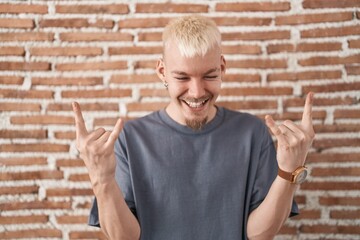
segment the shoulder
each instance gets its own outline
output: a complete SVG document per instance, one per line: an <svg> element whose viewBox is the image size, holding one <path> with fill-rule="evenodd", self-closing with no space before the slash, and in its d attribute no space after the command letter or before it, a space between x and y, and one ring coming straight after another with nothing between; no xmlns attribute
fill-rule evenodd
<svg viewBox="0 0 360 240"><path fill-rule="evenodd" d="M264 120L261 119L257 116L249 113L237 111L226 109L228 108L223 108L225 113L225 121L230 122L232 122L236 124L240 124L241 126L245 126L248 128L259 128L263 129L266 125L265 126Z"/></svg>
<svg viewBox="0 0 360 240"><path fill-rule="evenodd" d="M155 127L157 125L161 124L161 120L159 116L159 111L156 111L149 114L139 118L127 121L124 125L124 131L130 131L139 130L143 131L147 129Z"/></svg>

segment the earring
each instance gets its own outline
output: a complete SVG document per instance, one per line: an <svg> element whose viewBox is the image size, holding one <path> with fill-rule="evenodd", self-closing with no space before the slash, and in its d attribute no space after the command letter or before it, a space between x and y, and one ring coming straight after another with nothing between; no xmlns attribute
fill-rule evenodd
<svg viewBox="0 0 360 240"><path fill-rule="evenodd" d="M168 84L165 80L163 83L163 84L166 89L168 89Z"/></svg>

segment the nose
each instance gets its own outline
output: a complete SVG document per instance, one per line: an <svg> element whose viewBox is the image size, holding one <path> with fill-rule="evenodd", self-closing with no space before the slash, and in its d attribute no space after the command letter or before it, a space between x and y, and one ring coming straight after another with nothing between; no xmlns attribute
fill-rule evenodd
<svg viewBox="0 0 360 240"><path fill-rule="evenodd" d="M193 80L189 81L189 85L188 92L190 97L195 98L200 98L204 96L205 94L205 90L203 82L199 79L191 79Z"/></svg>

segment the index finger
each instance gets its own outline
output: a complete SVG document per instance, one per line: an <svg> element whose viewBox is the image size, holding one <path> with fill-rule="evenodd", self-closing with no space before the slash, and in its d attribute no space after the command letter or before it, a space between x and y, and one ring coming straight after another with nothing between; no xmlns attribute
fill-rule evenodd
<svg viewBox="0 0 360 240"><path fill-rule="evenodd" d="M88 133L87 131L80 107L80 106L77 102L73 102L72 105L73 111L75 115L76 134L76 138L79 139L79 137L86 135Z"/></svg>
<svg viewBox="0 0 360 240"><path fill-rule="evenodd" d="M305 129L310 129L313 127L312 124L312 112L313 98L314 94L313 92L309 92L306 99L305 103L304 110L302 117L301 125L305 127Z"/></svg>

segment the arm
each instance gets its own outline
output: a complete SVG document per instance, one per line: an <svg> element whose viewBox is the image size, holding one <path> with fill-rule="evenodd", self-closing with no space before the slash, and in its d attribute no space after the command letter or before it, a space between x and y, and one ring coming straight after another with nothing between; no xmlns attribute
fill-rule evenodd
<svg viewBox="0 0 360 240"><path fill-rule="evenodd" d="M287 120L278 127L270 116L266 116L266 124L277 139L278 144L277 151L277 159L279 168L288 172L292 172L300 166L303 166L309 149L315 136L312 123L312 111L313 93L309 93L306 100L303 114L301 124L297 125L291 121ZM247 234L249 239L273 239L280 229L289 215L293 199L297 186L277 176L272 184L268 193L263 202L255 210L250 213L247 224Z"/></svg>
<svg viewBox="0 0 360 240"><path fill-rule="evenodd" d="M90 179L94 193L97 199L101 229L109 239L119 239L123 240L132 239L140 239L140 228L139 224L127 205L120 189L115 179L115 173L116 163L114 151L114 144L123 126L122 121L119 119L112 132L106 131L102 128L89 133L86 128L82 114L78 103L73 103L73 110L75 114L76 132L76 146L80 153L80 156L83 160L88 170Z"/></svg>

